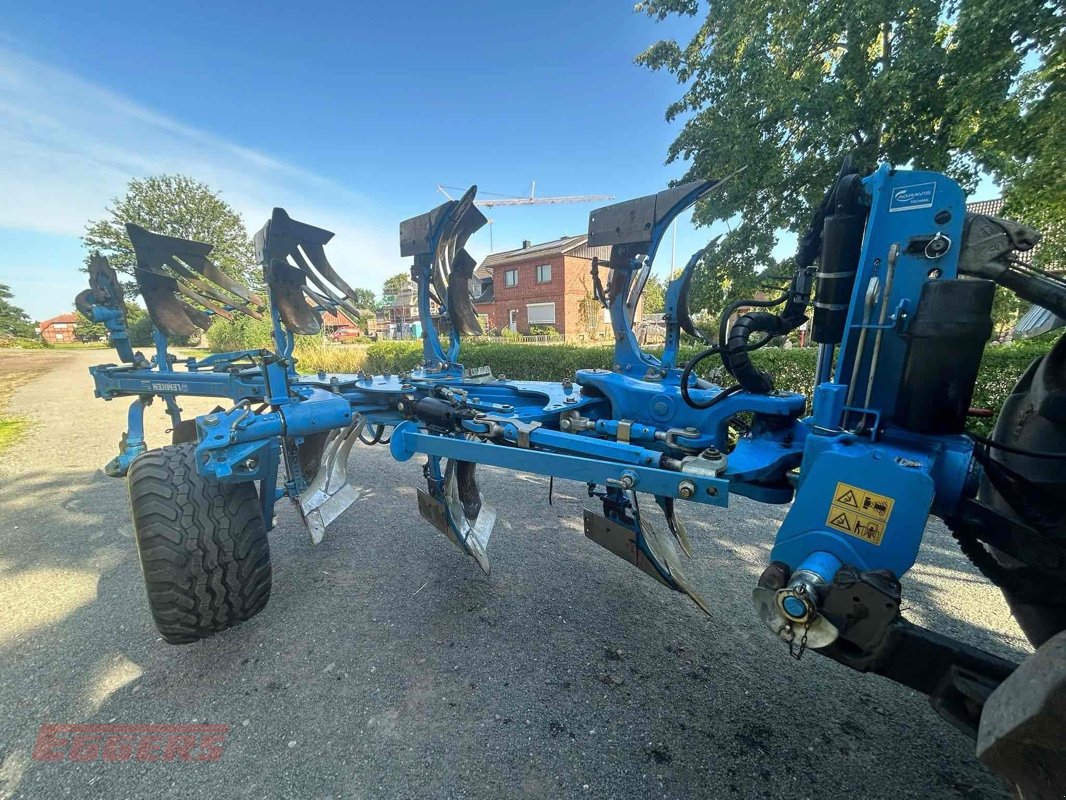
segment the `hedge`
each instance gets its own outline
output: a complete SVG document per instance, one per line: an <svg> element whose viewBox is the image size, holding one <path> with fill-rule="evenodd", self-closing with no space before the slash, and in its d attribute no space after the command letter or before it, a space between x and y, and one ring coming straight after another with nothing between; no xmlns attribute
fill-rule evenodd
<svg viewBox="0 0 1066 800"><path fill-rule="evenodd" d="M497 377L503 375L510 379L559 381L572 377L576 370L586 368L612 369L613 347L588 347L563 344L541 345L473 341L462 344L461 361L468 366L489 366ZM422 360L421 341L384 341L366 345L336 345L327 343L322 337L299 337L295 354L301 372L354 372L361 369L374 374L407 372L418 366ZM1052 334L1009 345L991 345L986 348L974 394L973 406L998 411L1014 384L1032 360L1050 349L1058 336ZM756 365L773 375L777 388L811 396L816 359L815 348L791 349L768 347L752 354ZM239 317L232 322L220 320L207 332L208 344L217 351L272 347L269 324ZM987 434L991 430L993 419L973 418L969 425L976 431ZM681 347L679 362L684 363L699 350L695 347ZM711 372L720 362L710 358L703 366Z"/></svg>
<svg viewBox="0 0 1066 800"><path fill-rule="evenodd" d="M505 343L473 343L463 345L461 359L466 366L490 366L495 374L518 380L542 380L557 381L572 377L576 370L584 368L612 369L613 347L584 347L560 344L543 346ZM986 348L974 393L972 406L998 411L1019 377L1033 360L1049 350L1056 338L1052 335L1009 345L991 345ZM777 388L812 396L817 353L815 348L787 349L769 347L752 354L753 362L773 376ZM371 344L366 349L364 369L375 374L404 372L415 368L422 360L421 342L395 341ZM969 426L979 433L989 434L994 420L990 418L971 418ZM679 363L684 363L699 350L694 347L681 347ZM705 364L711 369L720 362L710 358ZM317 368L301 361L301 369Z"/></svg>

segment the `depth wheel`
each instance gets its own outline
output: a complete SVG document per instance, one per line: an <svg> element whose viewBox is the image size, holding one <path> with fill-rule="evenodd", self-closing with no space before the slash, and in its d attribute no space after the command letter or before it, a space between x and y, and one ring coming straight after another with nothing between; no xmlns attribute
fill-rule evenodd
<svg viewBox="0 0 1066 800"><path fill-rule="evenodd" d="M219 483L200 476L195 465L195 443L184 443L146 452L135 460L129 469L128 484L136 542L150 609L156 626L166 641L173 644L192 643L234 626L254 616L267 605L271 588L271 569L268 539L254 483Z"/></svg>

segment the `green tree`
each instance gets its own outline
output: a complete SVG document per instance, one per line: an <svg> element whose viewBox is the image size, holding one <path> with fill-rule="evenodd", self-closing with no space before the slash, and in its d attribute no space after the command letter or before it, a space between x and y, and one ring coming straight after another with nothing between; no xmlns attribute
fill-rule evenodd
<svg viewBox="0 0 1066 800"><path fill-rule="evenodd" d="M376 302L375 294L372 290L359 288L354 288L354 298L356 309L374 309Z"/></svg>
<svg viewBox="0 0 1066 800"><path fill-rule="evenodd" d="M410 280L410 275L406 272L401 272L386 279L383 284L383 301L385 296L395 296L405 288Z"/></svg>
<svg viewBox="0 0 1066 800"><path fill-rule="evenodd" d="M651 314L663 313L665 309L665 282L657 276L651 275L646 284L643 293L644 306L643 307L644 313Z"/></svg>
<svg viewBox="0 0 1066 800"><path fill-rule="evenodd" d="M691 161L684 180L724 176L746 168L695 209L694 221L701 225L725 219L735 223L716 251L707 256L694 285L694 301L707 301L726 285L740 285L775 262L770 253L781 229L801 233L843 158L850 153L867 168L880 161L944 171L972 189L982 168L1012 182L1007 195L1011 204L1027 177L1035 188L1025 195L1042 208L1050 206L1035 190L1043 186L1062 203L1062 18L1054 3L1030 0L1007 4L994 0L833 0L812 4L804 0L710 0L702 24L688 44L667 40L654 44L637 57L638 64L672 73L685 91L666 111L667 120L686 120L666 159ZM661 21L671 15L697 16L704 5L695 0L648 0L636 8Z"/></svg>
<svg viewBox="0 0 1066 800"><path fill-rule="evenodd" d="M115 270L132 275L136 260L124 224L131 222L156 233L204 242L214 245L210 258L228 274L256 288L261 287L262 281L259 269L254 266L253 246L241 216L206 185L189 177L180 175L162 175L130 180L125 195L112 201L106 218L88 222L82 240L90 254L98 252L106 256Z"/></svg>
<svg viewBox="0 0 1066 800"><path fill-rule="evenodd" d="M997 148L1004 151L1002 162L994 167L995 174L1006 185L1004 214L1039 229L1044 235L1035 259L1038 266L1061 271L1066 270L1066 184L1066 96L1066 37L1062 37L1043 65L1023 80L1020 92L1026 112L1026 125L1011 129L1016 138L1012 146Z"/></svg>
<svg viewBox="0 0 1066 800"><path fill-rule="evenodd" d="M36 336L35 329L32 321L22 308L11 303L13 296L9 286L5 284L0 284L0 336L11 336L17 338L32 338Z"/></svg>
<svg viewBox="0 0 1066 800"><path fill-rule="evenodd" d="M106 326L101 323L95 323L80 312L76 312L77 320L75 324L75 336L80 341L86 342L106 340L108 336Z"/></svg>

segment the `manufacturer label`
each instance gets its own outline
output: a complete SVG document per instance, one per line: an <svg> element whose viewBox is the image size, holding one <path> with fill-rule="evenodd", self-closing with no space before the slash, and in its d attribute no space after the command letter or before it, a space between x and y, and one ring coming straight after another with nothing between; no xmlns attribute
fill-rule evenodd
<svg viewBox="0 0 1066 800"><path fill-rule="evenodd" d="M880 545L894 506L894 499L888 496L868 491L856 486L840 482L836 485L826 522L827 526L861 539L875 545Z"/></svg>
<svg viewBox="0 0 1066 800"><path fill-rule="evenodd" d="M936 187L935 181L926 183L914 184L893 189L889 207L889 213L932 208Z"/></svg>
<svg viewBox="0 0 1066 800"><path fill-rule="evenodd" d="M151 389L156 392L187 392L189 384L173 382L151 382Z"/></svg>

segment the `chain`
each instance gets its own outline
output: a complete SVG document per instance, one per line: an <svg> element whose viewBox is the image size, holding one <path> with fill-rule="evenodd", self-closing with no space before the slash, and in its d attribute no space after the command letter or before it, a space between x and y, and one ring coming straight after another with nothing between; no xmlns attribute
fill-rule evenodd
<svg viewBox="0 0 1066 800"><path fill-rule="evenodd" d="M798 661L801 659L807 647L808 633L810 624L809 621L803 625L803 632L798 649L794 645L794 639L788 642L790 656Z"/></svg>

